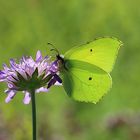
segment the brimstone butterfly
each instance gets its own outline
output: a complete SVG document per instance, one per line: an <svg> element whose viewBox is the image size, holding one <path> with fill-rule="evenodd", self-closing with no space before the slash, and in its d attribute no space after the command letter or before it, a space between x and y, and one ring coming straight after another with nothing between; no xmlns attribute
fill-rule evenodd
<svg viewBox="0 0 140 140"><path fill-rule="evenodd" d="M60 73L62 78L62 83L67 94L74 99L78 101L82 101L96 103L101 99L104 94L108 92L112 85L112 80L110 74L111 71L115 62L117 54L119 49L122 44L121 41L120 41L115 38L107 37L103 37L105 38L100 38L88 43L84 45L78 46L71 49L64 54L64 58L62 58L59 54L57 57L58 60L60 60L59 63L61 65L61 69Z"/></svg>

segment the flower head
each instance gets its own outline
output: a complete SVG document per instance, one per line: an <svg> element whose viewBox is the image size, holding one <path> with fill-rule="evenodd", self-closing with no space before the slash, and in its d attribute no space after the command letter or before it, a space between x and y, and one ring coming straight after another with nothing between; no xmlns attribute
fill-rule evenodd
<svg viewBox="0 0 140 140"><path fill-rule="evenodd" d="M3 70L0 70L0 82L6 82L8 87L9 88L5 90L5 92L7 95L5 101L8 102L12 99L13 99L17 92L17 91L21 91L24 93L24 97L23 102L26 104L30 103L31 97L30 98L31 91L35 91L36 93L43 92L48 92L48 89L53 85L59 83L57 84L61 84L62 82L62 81L58 75L59 73L58 64L57 60L52 62L50 61L50 57L47 56L43 58L41 53L39 50L36 55L36 60L34 61L32 57L22 57L18 63L13 59L10 60L10 67L8 67L5 63L3 66ZM47 87L44 86L48 85L47 86Z"/></svg>

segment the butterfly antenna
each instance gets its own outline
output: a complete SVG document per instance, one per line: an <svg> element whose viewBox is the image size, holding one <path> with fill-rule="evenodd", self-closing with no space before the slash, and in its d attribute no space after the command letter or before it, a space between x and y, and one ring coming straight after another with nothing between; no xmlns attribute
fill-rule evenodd
<svg viewBox="0 0 140 140"><path fill-rule="evenodd" d="M54 51L57 52L58 56L59 54L58 48L57 50L54 45L50 43L47 44L51 46L54 47L50 49L50 51Z"/></svg>

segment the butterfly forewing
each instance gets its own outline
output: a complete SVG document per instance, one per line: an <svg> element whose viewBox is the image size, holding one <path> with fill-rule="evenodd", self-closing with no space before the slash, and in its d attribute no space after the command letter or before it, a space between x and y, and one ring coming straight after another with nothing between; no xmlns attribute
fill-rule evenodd
<svg viewBox="0 0 140 140"><path fill-rule="evenodd" d="M99 67L104 70L104 71L109 72L112 70L117 54L119 49L121 45L121 42L118 40L114 38L111 38L107 37L105 38L101 38L93 41L84 45L83 45L76 47L73 48L67 52L66 51L65 58L65 59L72 60L78 60L90 63L91 64L93 64Z"/></svg>

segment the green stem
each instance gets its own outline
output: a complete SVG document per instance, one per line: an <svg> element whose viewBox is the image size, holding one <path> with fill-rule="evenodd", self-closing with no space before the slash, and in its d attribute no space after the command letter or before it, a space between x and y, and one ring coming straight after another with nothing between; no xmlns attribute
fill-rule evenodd
<svg viewBox="0 0 140 140"><path fill-rule="evenodd" d="M36 140L36 109L35 96L35 91L33 90L32 89L31 94L32 108L32 130L33 140Z"/></svg>

